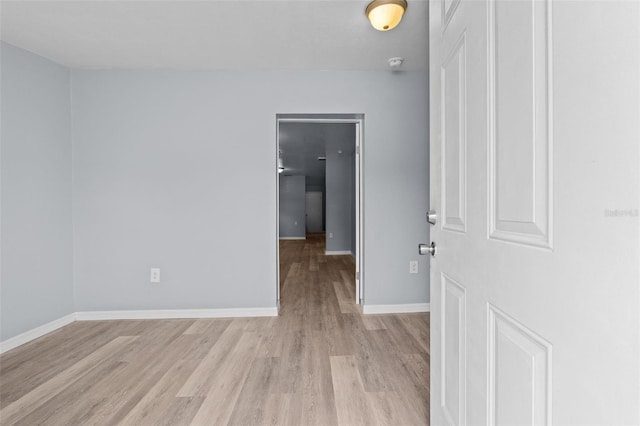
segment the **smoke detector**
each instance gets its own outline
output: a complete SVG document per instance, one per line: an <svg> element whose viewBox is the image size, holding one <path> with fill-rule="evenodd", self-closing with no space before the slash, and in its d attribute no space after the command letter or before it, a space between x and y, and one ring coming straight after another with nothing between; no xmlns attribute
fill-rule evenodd
<svg viewBox="0 0 640 426"><path fill-rule="evenodd" d="M388 63L391 68L399 68L402 64L404 60L404 58L400 57L393 57L389 59L388 58Z"/></svg>

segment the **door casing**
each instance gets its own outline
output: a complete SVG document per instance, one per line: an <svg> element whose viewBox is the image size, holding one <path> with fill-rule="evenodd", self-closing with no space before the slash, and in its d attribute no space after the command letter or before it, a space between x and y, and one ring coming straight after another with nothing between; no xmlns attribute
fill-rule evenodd
<svg viewBox="0 0 640 426"><path fill-rule="evenodd" d="M279 238L279 220L280 216L279 207L279 142L280 138L279 131L281 123L322 123L326 124L345 123L352 123L356 126L355 137L355 164L355 184L356 194L355 198L356 234L356 253L355 260L356 266L355 287L356 304L362 304L364 300L364 243L364 194L363 181L364 171L363 166L364 114L276 114L276 142L274 171L276 176L276 304L279 312L280 308L280 261Z"/></svg>

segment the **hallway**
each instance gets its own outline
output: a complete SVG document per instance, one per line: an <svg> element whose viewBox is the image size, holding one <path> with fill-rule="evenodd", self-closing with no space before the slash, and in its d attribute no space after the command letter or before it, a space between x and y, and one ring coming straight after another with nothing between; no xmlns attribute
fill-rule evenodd
<svg viewBox="0 0 640 426"><path fill-rule="evenodd" d="M324 256L324 234L308 234L306 240L284 240L280 242L281 270L281 298L280 325L300 341L295 347L300 349L293 359L308 369L302 376L316 375L313 382L322 397L317 402L324 406L322 417L315 419L302 416L300 423L316 420L324 424L335 423L337 417L338 424L428 424L429 412L429 314L362 315L361 306L355 304L354 262L351 256Z"/></svg>

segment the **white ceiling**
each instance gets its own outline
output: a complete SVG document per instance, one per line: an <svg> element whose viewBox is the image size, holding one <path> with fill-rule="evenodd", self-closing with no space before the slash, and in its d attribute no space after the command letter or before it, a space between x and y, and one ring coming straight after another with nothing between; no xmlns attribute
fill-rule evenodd
<svg viewBox="0 0 640 426"><path fill-rule="evenodd" d="M17 1L0 1L0 36L4 41L71 67L94 68L169 68L251 70L263 69L388 70L387 59L396 56L404 57L403 70L428 70L428 0L410 0L404 19L398 27L388 32L378 32L371 27L364 14L368 1L352 0L295 0L279 1L265 0L203 1L173 0L137 1L133 0Z"/></svg>

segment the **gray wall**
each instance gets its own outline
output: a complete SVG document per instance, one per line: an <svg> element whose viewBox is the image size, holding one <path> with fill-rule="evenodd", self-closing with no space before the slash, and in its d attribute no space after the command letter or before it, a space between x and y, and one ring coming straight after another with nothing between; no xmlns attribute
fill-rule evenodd
<svg viewBox="0 0 640 426"><path fill-rule="evenodd" d="M355 232L353 224L354 207L353 190L353 176L355 172L352 151L355 146L355 124L333 124L328 127L327 134L326 151L326 252L339 251L337 252L351 251ZM340 155L337 150L342 151Z"/></svg>
<svg viewBox="0 0 640 426"><path fill-rule="evenodd" d="M364 146L365 237L364 252L365 304L428 303L427 257L419 258L421 274L409 275L408 262L416 257L417 244L426 240L428 231L423 212L427 211L428 153L427 72L258 71L254 72L146 70L72 70L72 85L74 136L74 223L76 304L78 310L245 307L275 307L276 289L276 123L276 113L365 113ZM149 267L162 267L162 284L148 283Z"/></svg>
<svg viewBox="0 0 640 426"><path fill-rule="evenodd" d="M309 184L307 180L306 187L306 192L324 192L325 188L324 182L323 184Z"/></svg>
<svg viewBox="0 0 640 426"><path fill-rule="evenodd" d="M1 227L0 342L73 312L71 196L71 161L72 155L70 109L70 71L45 59L9 45L2 43L0 47L1 77Z"/></svg>
<svg viewBox="0 0 640 426"><path fill-rule="evenodd" d="M415 258L416 245L427 237L427 225L423 218L427 207L428 158L427 137L427 74L422 72L251 72L74 70L72 81L74 128L74 214L76 303L78 310L101 309L228 307L275 306L275 157L275 117L278 112L356 112L365 114L365 248L366 304L428 302L427 258L420 258L422 274L408 275L408 261ZM148 284L148 269L152 266L162 267L164 281L159 285ZM247 268L246 242L252 243L251 268Z"/></svg>
<svg viewBox="0 0 640 426"><path fill-rule="evenodd" d="M279 226L280 238L305 238L305 176L279 176L279 212L280 216L279 221Z"/></svg>
<svg viewBox="0 0 640 426"><path fill-rule="evenodd" d="M428 240L426 222L428 169L427 74L423 72L263 71L249 72L148 70L71 70L71 89L68 69L3 43L2 56L1 308L0 339L5 339L75 311L94 310L259 307L275 307L276 274L275 119L277 112L318 113L364 113L365 304L384 304L429 302L427 258L420 258L422 274L408 275L407 261L416 257L416 243ZM149 267L162 268L162 284L148 283ZM259 257L247 252L247 242Z"/></svg>

